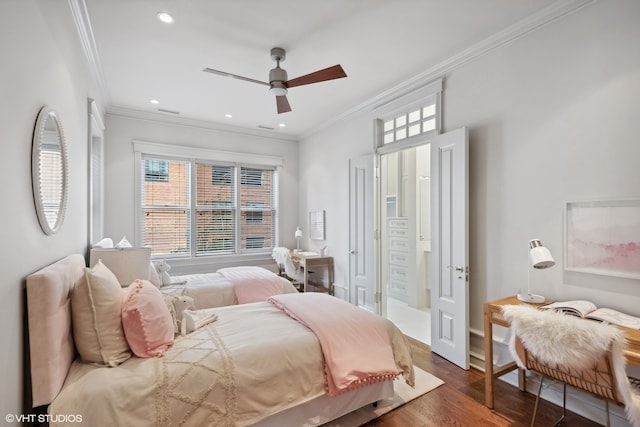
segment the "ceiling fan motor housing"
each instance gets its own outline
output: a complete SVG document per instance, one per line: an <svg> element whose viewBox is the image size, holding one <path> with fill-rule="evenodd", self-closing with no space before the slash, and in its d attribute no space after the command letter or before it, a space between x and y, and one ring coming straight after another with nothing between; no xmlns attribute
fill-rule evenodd
<svg viewBox="0 0 640 427"><path fill-rule="evenodd" d="M269 82L271 87L270 91L278 96L282 96L287 94L287 87L285 82L288 80L287 72L278 66L270 71L269 76Z"/></svg>
<svg viewBox="0 0 640 427"><path fill-rule="evenodd" d="M279 82L286 82L288 79L287 72L279 67L278 67L271 69L269 75L269 81L270 83Z"/></svg>

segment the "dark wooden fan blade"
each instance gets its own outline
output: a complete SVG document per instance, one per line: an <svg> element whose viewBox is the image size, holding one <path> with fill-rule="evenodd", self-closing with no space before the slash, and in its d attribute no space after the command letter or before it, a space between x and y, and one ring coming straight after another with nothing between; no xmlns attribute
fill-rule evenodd
<svg viewBox="0 0 640 427"><path fill-rule="evenodd" d="M311 84L335 79L347 77L346 73L340 65L336 65L306 75L295 78L286 82L287 87L291 88L292 87Z"/></svg>
<svg viewBox="0 0 640 427"><path fill-rule="evenodd" d="M292 111L291 110L291 108L287 98L284 94L283 96L276 96L276 100L277 110L278 114L279 114Z"/></svg>
<svg viewBox="0 0 640 427"><path fill-rule="evenodd" d="M270 86L270 84L269 83L253 79L237 75L209 68L206 68L202 71L206 72L226 77L229 77L245 81L250 82L256 83L268 86Z"/></svg>

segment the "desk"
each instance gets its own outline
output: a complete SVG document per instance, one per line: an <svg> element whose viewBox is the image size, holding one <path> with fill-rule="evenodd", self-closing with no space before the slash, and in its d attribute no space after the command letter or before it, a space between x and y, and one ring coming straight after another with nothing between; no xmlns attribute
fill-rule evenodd
<svg viewBox="0 0 640 427"><path fill-rule="evenodd" d="M511 362L505 365L498 367L494 367L493 360L493 324L508 327L510 325L502 315L502 306L506 305L521 304L528 304L518 300L516 296L511 296L497 300L488 302L484 304L484 346L485 368L485 405L490 408L494 408L494 383L495 379L517 368L516 362ZM628 363L632 365L640 366L640 330L637 330L624 327L618 327L624 331L627 339L627 345L624 353ZM518 370L518 379L519 389L523 391L526 389L525 376L524 370ZM553 302L550 299L541 304L530 304L535 306L539 306Z"/></svg>
<svg viewBox="0 0 640 427"><path fill-rule="evenodd" d="M320 269L327 269L327 280L328 284L326 288L323 289L331 295L334 295L334 270L333 257L327 256L321 256L317 254L312 255L291 251L291 257L293 262L298 264L304 271L303 291L307 293L309 285L309 274Z"/></svg>

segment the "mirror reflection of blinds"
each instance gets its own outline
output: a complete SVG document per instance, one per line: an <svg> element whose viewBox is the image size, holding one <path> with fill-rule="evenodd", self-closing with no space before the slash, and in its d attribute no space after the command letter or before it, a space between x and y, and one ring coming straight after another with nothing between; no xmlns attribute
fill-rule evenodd
<svg viewBox="0 0 640 427"><path fill-rule="evenodd" d="M62 153L59 145L52 147L45 147L43 143L42 151L40 153L38 174L39 172L40 193L44 212L46 220L50 227L54 227L57 220L59 209L62 202L64 177L62 162Z"/></svg>
<svg viewBox="0 0 640 427"><path fill-rule="evenodd" d="M270 251L275 244L276 228L277 173L273 169L177 159L172 159L143 155L144 167L139 168L143 171L143 243L152 247L152 254L157 255L195 256ZM158 175L166 171L166 177L159 181ZM191 188L193 195L188 194Z"/></svg>

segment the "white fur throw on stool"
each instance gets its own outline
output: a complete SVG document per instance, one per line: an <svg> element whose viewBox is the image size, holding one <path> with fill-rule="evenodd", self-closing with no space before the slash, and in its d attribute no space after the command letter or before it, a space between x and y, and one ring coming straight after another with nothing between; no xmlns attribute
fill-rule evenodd
<svg viewBox="0 0 640 427"><path fill-rule="evenodd" d="M577 370L591 368L611 345L612 358L617 380L617 388L625 405L626 416L634 427L640 427L640 396L632 390L626 374L623 350L625 337L623 332L614 326L594 321L589 321L552 310L542 310L526 305L505 305L502 310L505 318L511 323L512 332L509 344L509 349L518 366L524 369L525 365L518 357L515 350L515 338L517 334L527 349L543 364L557 364Z"/></svg>

